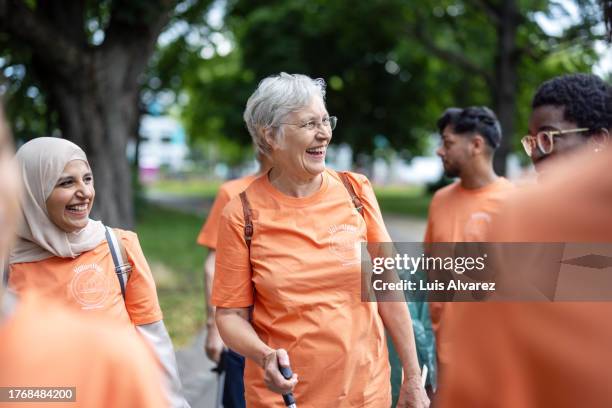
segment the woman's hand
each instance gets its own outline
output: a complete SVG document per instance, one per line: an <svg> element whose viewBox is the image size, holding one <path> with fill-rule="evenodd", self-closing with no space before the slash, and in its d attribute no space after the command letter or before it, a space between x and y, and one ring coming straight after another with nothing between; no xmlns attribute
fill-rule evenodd
<svg viewBox="0 0 612 408"><path fill-rule="evenodd" d="M405 378L400 389L400 394L396 408L426 408L430 406L430 401L425 390L421 385L421 379L417 376Z"/></svg>
<svg viewBox="0 0 612 408"><path fill-rule="evenodd" d="M264 381L269 390L281 394L285 394L292 392L298 381L298 376L294 373L292 377L288 380L283 377L279 369L279 365L283 367L290 367L289 358L287 352L283 349L278 349L265 356L263 361L264 375Z"/></svg>

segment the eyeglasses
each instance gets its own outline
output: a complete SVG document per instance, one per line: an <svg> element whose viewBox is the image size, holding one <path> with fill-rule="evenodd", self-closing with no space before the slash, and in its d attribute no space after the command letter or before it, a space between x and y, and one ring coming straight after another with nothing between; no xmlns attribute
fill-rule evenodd
<svg viewBox="0 0 612 408"><path fill-rule="evenodd" d="M306 130L311 131L320 126L324 129L327 128L331 130L334 130L337 124L338 118L335 116L329 116L331 117L326 117L319 121L317 120L311 120L305 123L293 124L295 123L279 123L286 125L298 126L298 127Z"/></svg>
<svg viewBox="0 0 612 408"><path fill-rule="evenodd" d="M558 130L553 131L547 130L538 132L535 136L529 135L525 136L520 140L527 155L531 158L536 146L542 154L547 155L553 152L554 146L554 137L572 133L579 133L591 130L587 128L576 128L578 129Z"/></svg>

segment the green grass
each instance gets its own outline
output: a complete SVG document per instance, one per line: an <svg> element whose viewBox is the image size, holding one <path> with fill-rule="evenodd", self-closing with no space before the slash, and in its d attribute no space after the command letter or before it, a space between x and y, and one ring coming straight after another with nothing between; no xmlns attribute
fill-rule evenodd
<svg viewBox="0 0 612 408"><path fill-rule="evenodd" d="M203 325L205 319L203 265L205 250L194 242L204 220L199 217L146 204L139 211L137 230L142 249L150 265L158 287L158 294L166 325L175 345L179 347L187 344Z"/></svg>
<svg viewBox="0 0 612 408"><path fill-rule="evenodd" d="M155 192L161 192L178 196L192 196L213 197L217 194L218 189L222 182L195 178L184 179L186 180L169 179L159 180L149 187L148 190Z"/></svg>
<svg viewBox="0 0 612 408"><path fill-rule="evenodd" d="M410 216L422 218L426 218L429 204L431 196L425 193L424 188L417 187L395 186L387 187L375 187L375 193L383 214L390 214Z"/></svg>

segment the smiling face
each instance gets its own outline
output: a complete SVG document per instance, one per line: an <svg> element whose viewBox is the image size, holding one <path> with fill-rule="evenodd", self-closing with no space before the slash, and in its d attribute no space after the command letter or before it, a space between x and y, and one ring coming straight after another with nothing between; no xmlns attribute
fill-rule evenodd
<svg viewBox="0 0 612 408"><path fill-rule="evenodd" d="M284 173L289 174L292 178L300 180L309 180L325 171L325 162L326 150L332 136L331 126L324 124L329 122L329 115L322 100L316 96L309 105L299 111L291 113L285 117L282 123L284 135L278 140L271 143L274 164Z"/></svg>
<svg viewBox="0 0 612 408"><path fill-rule="evenodd" d="M564 119L564 108L550 105L544 105L535 108L531 114L529 121L529 135L535 136L538 132L545 131L560 131L580 128L577 124ZM540 171L542 166L548 159L560 157L586 144L588 139L583 134L575 133L569 133L553 137L554 147L552 153L545 155L538 148L534 148L531 158L536 170Z"/></svg>
<svg viewBox="0 0 612 408"><path fill-rule="evenodd" d="M87 225L95 194L92 174L89 166L87 162L80 160L72 160L65 167L49 197L46 202L47 211L50 219L56 226L65 232L74 232L83 229Z"/></svg>

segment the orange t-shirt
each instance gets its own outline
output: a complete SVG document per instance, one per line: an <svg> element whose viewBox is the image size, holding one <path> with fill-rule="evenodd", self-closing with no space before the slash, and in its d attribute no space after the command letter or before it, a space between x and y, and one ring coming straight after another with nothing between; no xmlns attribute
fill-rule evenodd
<svg viewBox="0 0 612 408"><path fill-rule="evenodd" d="M22 388L27 387L76 387L76 402L13 402L0 402L0 407L24 408L46 406L95 408L122 407L137 407L158 408L170 406L163 392L161 367L157 364L152 352L134 330L106 320L94 322L62 307L50 300L27 292L18 302L15 311L4 321L0 321L0 387Z"/></svg>
<svg viewBox="0 0 612 408"><path fill-rule="evenodd" d="M480 305L467 303L460 305L452 322L460 329L455 331L452 347L456 353L435 405L442 407L496 407L503 408L526 407L612 407L612 394L609 383L612 376L612 302L557 302L553 303L517 302ZM552 168L552 177L514 197L494 221L492 239L496 242L585 242L612 243L612 180L610 169L612 154L610 150L595 156L576 157Z"/></svg>
<svg viewBox="0 0 612 408"><path fill-rule="evenodd" d="M132 266L132 272L126 286L126 297L124 302L119 282L114 270L114 265L108 244L105 240L95 248L82 254L75 258L66 258L54 257L39 261L19 263L10 265L9 287L19 293L32 289L43 295L65 302L69 307L83 310L89 313L110 317L115 320L140 325L152 323L162 319L162 313L158 301L154 280L135 233L115 229L126 251L128 259Z"/></svg>
<svg viewBox="0 0 612 408"><path fill-rule="evenodd" d="M430 204L425 238L425 242L482 242L486 240L489 232L489 227L493 216L498 213L501 206L510 192L514 190L514 185L505 178L501 177L494 182L482 188L472 190L463 188L458 181L437 191L434 195Z"/></svg>
<svg viewBox="0 0 612 408"><path fill-rule="evenodd" d="M427 227L424 241L428 243L455 242L485 242L489 234L491 220L499 211L505 200L515 188L513 184L504 178L500 177L494 182L482 188L470 190L462 187L458 181L437 191L432 198L429 210ZM452 304L441 302L430 302L429 305L433 331L436 337L436 347L439 375L442 376L452 357L448 349L448 343L452 335L441 321L446 321L452 318Z"/></svg>
<svg viewBox="0 0 612 408"><path fill-rule="evenodd" d="M251 323L262 341L272 348L285 348L289 353L292 369L300 377L294 393L298 406L303 408L342 407L390 407L390 373L384 328L375 302L361 302L360 242L390 242L372 187L365 176L352 173L348 175L364 207L363 218L356 210L345 187L335 172L326 169L320 190L307 198L297 198L284 195L271 185L266 174L255 180L246 191L253 213L254 232L250 252L245 244L243 208L239 197L234 198L225 208L220 223L218 252L213 289L212 303L219 307L238 308L254 306ZM284 407L282 397L266 389L263 370L252 361L247 360L245 371L245 393L248 407Z"/></svg>
<svg viewBox="0 0 612 408"><path fill-rule="evenodd" d="M197 244L213 249L216 249L217 244L219 221L224 208L231 199L237 196L249 186L257 177L256 175L249 175L244 177L226 182L221 185L207 218L197 238Z"/></svg>

